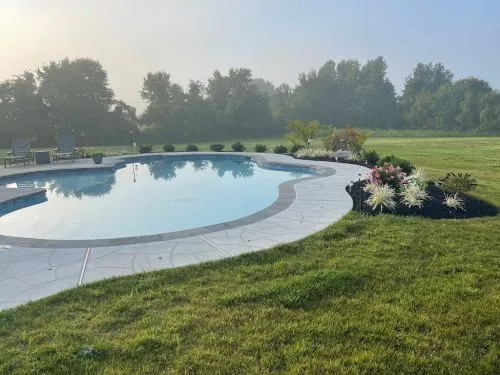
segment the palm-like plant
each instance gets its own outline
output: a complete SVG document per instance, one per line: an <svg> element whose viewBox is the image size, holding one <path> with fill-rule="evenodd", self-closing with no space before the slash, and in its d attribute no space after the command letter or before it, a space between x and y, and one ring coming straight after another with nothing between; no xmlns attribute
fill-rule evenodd
<svg viewBox="0 0 500 375"><path fill-rule="evenodd" d="M293 120L288 123L291 133L287 137L290 142L295 145L308 145L308 140L314 138L317 132L321 125L318 121L310 121L306 124L299 120Z"/></svg>

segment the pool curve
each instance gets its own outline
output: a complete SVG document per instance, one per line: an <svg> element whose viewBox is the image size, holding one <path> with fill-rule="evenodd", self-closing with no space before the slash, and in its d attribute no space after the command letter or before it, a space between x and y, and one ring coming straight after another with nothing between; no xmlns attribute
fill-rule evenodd
<svg viewBox="0 0 500 375"><path fill-rule="evenodd" d="M278 198L269 206L250 215L222 223L171 232L147 235L98 239L66 240L60 239L56 240L0 235L0 244L11 246L58 248L99 247L126 245L172 240L207 234L255 223L284 211L294 202L296 195L294 187L298 182L331 176L335 174L335 169L314 163L292 162L296 159L285 162L269 160L268 156L256 154L246 155L227 153L180 153L176 154L149 154L107 158L107 163L101 166L76 168L72 165L54 170L41 170L10 174L0 177L0 182L27 175L51 173L63 173L69 171L80 171L92 169L111 170L115 171L121 168L126 164L156 158L184 158L188 155L191 159L218 158L238 158L250 160L262 169L285 170L297 169L315 173L315 175L286 181L279 185ZM44 199L45 195L44 189L31 189L36 190L14 198L0 201L0 212L10 210L21 209L31 204L36 204ZM8 189L12 190L22 190L20 189Z"/></svg>

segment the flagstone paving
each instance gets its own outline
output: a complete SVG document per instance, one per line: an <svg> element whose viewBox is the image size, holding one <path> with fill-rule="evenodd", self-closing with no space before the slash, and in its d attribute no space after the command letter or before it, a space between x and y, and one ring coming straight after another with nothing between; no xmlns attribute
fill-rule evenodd
<svg viewBox="0 0 500 375"><path fill-rule="evenodd" d="M366 168L349 164L297 160L285 155L246 153L258 162L267 162L328 168L332 172L316 178L299 180L293 185L294 196L280 197L286 204L258 219L239 220L233 225L213 226L219 230L201 230L190 235L173 236L167 240L143 243L138 237L137 243L114 246L85 246L85 241L78 242L79 246L71 247L51 246L45 242L37 248L37 240L32 241L29 246L3 245L0 236L0 309L10 308L27 302L42 298L66 289L111 277L130 275L135 273L177 267L222 259L268 248L278 244L298 240L320 230L337 221L352 209L352 200L344 188L352 181L356 181L367 172ZM74 163L59 163L55 165L10 168L0 171L0 177L12 174L46 170L73 168L95 168L88 160L78 160ZM113 166L120 158L106 158L105 166Z"/></svg>

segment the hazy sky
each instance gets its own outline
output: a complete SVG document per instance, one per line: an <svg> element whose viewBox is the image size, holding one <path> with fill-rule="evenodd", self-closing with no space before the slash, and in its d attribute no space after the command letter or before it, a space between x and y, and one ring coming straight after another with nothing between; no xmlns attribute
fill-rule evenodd
<svg viewBox="0 0 500 375"><path fill-rule="evenodd" d="M100 61L109 74L111 84L118 97L140 109L144 108L138 93L144 76L148 71L163 70L170 72L174 81L184 85L191 79L206 80L216 68L224 72L231 67L249 67L255 75L278 84L285 82L295 85L298 73L319 67L329 59L357 58L362 61L381 55L385 57L389 65L389 76L399 92L404 81L417 62L440 61L458 77L473 75L488 80L493 87L500 88L500 0L363 0L175 0L0 0L0 81L28 69L32 69L45 62L66 57L91 57Z"/></svg>

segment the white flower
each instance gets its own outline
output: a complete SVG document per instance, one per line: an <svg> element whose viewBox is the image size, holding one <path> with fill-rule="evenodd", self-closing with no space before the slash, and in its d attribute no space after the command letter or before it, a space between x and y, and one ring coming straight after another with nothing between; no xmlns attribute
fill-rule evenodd
<svg viewBox="0 0 500 375"><path fill-rule="evenodd" d="M445 194L445 198L443 202L444 205L450 208L452 208L456 210L459 209L463 209L461 210L466 211L463 205L464 201L463 199L459 197L457 193L453 194L455 195L449 195Z"/></svg>
<svg viewBox="0 0 500 375"><path fill-rule="evenodd" d="M396 203L394 199L396 194L394 189L390 187L386 184L382 185L378 185L374 188L366 202L374 210L379 206L381 213L383 208L386 208L390 210L394 210L396 206Z"/></svg>
<svg viewBox="0 0 500 375"><path fill-rule="evenodd" d="M425 190L425 187L422 188L419 184L413 183L409 183L404 186L400 194L402 198L402 203L408 207L416 206L420 208L422 207L425 200L429 198L429 196Z"/></svg>

